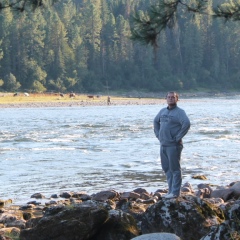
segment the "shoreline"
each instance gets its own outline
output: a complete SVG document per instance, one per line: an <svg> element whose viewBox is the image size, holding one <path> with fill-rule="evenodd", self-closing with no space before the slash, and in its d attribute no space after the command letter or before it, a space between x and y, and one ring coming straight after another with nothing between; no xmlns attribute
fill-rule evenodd
<svg viewBox="0 0 240 240"><path fill-rule="evenodd" d="M42 102L25 102L5 103L0 103L0 108L36 108L57 107L78 107L99 106L109 106L128 105L155 105L163 103L165 101L162 99L138 99L132 98L134 99L125 98L127 99L115 100L113 99L109 105L107 103L107 101L103 100L98 101L94 100L84 100L62 101Z"/></svg>
<svg viewBox="0 0 240 240"><path fill-rule="evenodd" d="M78 95L74 98L61 98L52 96L49 98L44 99L42 95L35 94L33 98L27 97L20 97L16 98L10 97L10 99L6 101L5 97L9 97L11 93L1 96L0 101L0 108L37 108L60 107L77 107L100 106L108 106L133 105L156 105L165 103L165 93L151 94L139 94L135 93L128 96L111 96L111 101L109 105L107 102L107 96L95 96L95 98L91 99L86 95ZM223 98L236 97L240 96L239 92L228 93L226 92L217 93L211 92L198 92L194 93L183 93L179 94L179 100L196 100L206 98ZM136 97L140 95L142 97Z"/></svg>

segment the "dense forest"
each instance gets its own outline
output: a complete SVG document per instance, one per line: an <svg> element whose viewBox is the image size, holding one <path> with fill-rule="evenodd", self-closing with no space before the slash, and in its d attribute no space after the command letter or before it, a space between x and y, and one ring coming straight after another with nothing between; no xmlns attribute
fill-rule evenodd
<svg viewBox="0 0 240 240"><path fill-rule="evenodd" d="M113 91L128 91L132 90L143 91L192 90L201 88L223 90L240 89L240 33L239 22L225 22L220 19L214 19L207 14L191 15L179 10L178 15L181 16L172 29L166 29L162 32L156 47L147 46L131 40L131 16L136 11L142 14L155 1L147 0L61 0L49 8L32 11L14 12L7 8L0 12L0 91L18 91L41 92L49 91L62 92L103 92L109 89Z"/></svg>

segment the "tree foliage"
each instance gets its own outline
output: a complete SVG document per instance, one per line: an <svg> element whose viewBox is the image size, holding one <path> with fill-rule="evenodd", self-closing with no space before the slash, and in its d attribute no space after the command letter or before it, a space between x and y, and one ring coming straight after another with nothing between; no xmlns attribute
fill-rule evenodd
<svg viewBox="0 0 240 240"><path fill-rule="evenodd" d="M18 81L17 83L16 77L11 73L10 74L5 76L4 83L6 89L9 90L15 91L19 89L21 85Z"/></svg>
<svg viewBox="0 0 240 240"><path fill-rule="evenodd" d="M132 31L132 39L146 44L150 44L157 47L157 39L160 33L167 28L172 28L175 24L176 20L179 16L183 17L183 14L191 13L192 14L198 14L209 15L215 18L222 18L226 21L230 20L235 21L240 21L240 0L230 0L229 2L220 4L216 6L217 7L212 6L212 2L207 0L195 0L191 1L187 0L158 0L155 4L150 6L145 13L141 12L136 12L132 17L133 24ZM177 14L180 12L184 12L185 13ZM211 7L209 10L209 6Z"/></svg>
<svg viewBox="0 0 240 240"><path fill-rule="evenodd" d="M1 0L0 3L0 10L3 9L9 8L16 11L22 12L28 9L34 10L41 7L48 7L58 1L59 0L9 0L11 1L5 0Z"/></svg>
<svg viewBox="0 0 240 240"><path fill-rule="evenodd" d="M199 88L222 89L240 89L240 73L239 69L240 55L240 33L237 14L237 2L223 3L217 6L209 0L208 2L192 0L186 2L170 0L117 0L63 0L45 8L39 7L30 12L31 5L19 14L11 10L18 6L14 4L2 9L0 15L0 91L30 91L41 92L45 91L68 92L105 92L109 90L116 91L165 91L170 89L187 90ZM137 41L132 41L131 37L139 37ZM152 6L149 11L149 4Z"/></svg>

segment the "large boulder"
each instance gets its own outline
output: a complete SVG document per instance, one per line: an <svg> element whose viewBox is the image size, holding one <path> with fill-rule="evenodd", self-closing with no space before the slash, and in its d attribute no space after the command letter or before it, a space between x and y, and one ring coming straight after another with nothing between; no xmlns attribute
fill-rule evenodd
<svg viewBox="0 0 240 240"><path fill-rule="evenodd" d="M191 195L187 195L182 197L174 199L165 199L156 203L148 208L144 214L143 212L141 228L143 234L158 232L162 232L173 233L180 237L183 240L195 239L199 239L207 234L212 226L221 224L224 220L224 215L221 209L216 206L209 203L201 199Z"/></svg>
<svg viewBox="0 0 240 240"><path fill-rule="evenodd" d="M98 232L102 226L107 220L109 216L106 208L101 207L97 204L92 202L86 202L85 204L81 204L73 206L69 206L58 208L55 212L54 210L46 213L36 224L37 225L32 228L21 230L20 237L21 240L60 240L84 240L88 239Z"/></svg>
<svg viewBox="0 0 240 240"><path fill-rule="evenodd" d="M26 224L29 228L21 231L20 236L20 240L86 240L90 239L93 240L117 240L115 239L128 240L140 234L135 220L131 215L120 210L113 210L109 204L104 202L87 201L80 204L65 206L62 205L48 208L42 218L35 219L30 219Z"/></svg>
<svg viewBox="0 0 240 240"><path fill-rule="evenodd" d="M240 239L240 221L239 223L240 215L240 200L239 200L235 202L230 202L226 207L225 214L226 220L219 225L214 226L212 227L210 232L205 236L200 239L203 240L210 240L214 239L221 240Z"/></svg>
<svg viewBox="0 0 240 240"><path fill-rule="evenodd" d="M132 216L119 210L110 210L109 213L109 218L104 224L101 229L92 240L128 240L134 237L139 235L139 232L137 227L136 222Z"/></svg>
<svg viewBox="0 0 240 240"><path fill-rule="evenodd" d="M234 194L236 198L240 197L240 181L239 181L235 183L231 186L231 188L234 192Z"/></svg>
<svg viewBox="0 0 240 240"><path fill-rule="evenodd" d="M234 189L228 188L224 188L226 189L217 189L212 191L210 197L213 198L221 198L225 201L227 201L232 198L234 193Z"/></svg>

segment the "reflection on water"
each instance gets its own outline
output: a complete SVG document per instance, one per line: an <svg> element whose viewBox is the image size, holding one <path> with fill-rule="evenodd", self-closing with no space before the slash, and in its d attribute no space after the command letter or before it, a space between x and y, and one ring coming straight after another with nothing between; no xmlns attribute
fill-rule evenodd
<svg viewBox="0 0 240 240"><path fill-rule="evenodd" d="M159 158L159 144L153 133L152 121L157 113L165 104L160 105L140 106L117 106L54 108L1 109L0 148L1 163L0 168L0 179L2 184L0 190L0 198L12 198L16 201L26 201L33 193L40 192L49 197L53 192L58 194L62 191L86 191L90 193L106 189L114 189L118 191L132 190L138 187L146 188L150 192L167 186ZM184 148L182 156L183 182L188 181L194 185L198 184L201 180L192 179L191 175L203 174L208 178L207 182L218 185L226 185L232 181L239 180L239 166L238 151L240 139L239 99L191 99L179 101L179 106L185 109L192 123L190 131L184 139Z"/></svg>

